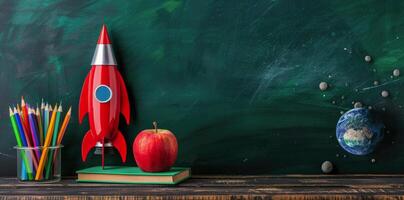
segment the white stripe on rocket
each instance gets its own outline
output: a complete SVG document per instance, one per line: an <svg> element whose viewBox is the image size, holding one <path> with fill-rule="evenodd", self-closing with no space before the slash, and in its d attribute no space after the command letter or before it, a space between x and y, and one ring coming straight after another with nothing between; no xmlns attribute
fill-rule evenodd
<svg viewBox="0 0 404 200"><path fill-rule="evenodd" d="M97 44L92 61L91 65L117 65L117 64L112 48L111 44Z"/></svg>

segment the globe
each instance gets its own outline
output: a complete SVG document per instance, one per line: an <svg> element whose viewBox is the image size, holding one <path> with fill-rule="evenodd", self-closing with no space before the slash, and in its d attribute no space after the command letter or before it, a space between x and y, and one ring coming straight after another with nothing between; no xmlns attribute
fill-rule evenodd
<svg viewBox="0 0 404 200"><path fill-rule="evenodd" d="M343 114L340 118L336 126L336 136L339 143L342 148L348 152L355 155L366 155L374 151L375 148L380 142L383 138L383 131L384 125L375 118L368 109L362 108L354 108Z"/></svg>

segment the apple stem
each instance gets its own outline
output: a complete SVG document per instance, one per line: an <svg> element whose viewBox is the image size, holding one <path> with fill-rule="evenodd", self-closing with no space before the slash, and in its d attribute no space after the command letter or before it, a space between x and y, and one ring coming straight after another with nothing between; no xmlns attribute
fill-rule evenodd
<svg viewBox="0 0 404 200"><path fill-rule="evenodd" d="M156 134L158 132L157 123L156 121L153 122L153 127L154 127Z"/></svg>

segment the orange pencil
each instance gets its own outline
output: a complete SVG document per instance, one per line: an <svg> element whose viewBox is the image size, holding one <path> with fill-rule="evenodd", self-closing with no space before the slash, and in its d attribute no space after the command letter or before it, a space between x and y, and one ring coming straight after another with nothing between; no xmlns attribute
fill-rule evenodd
<svg viewBox="0 0 404 200"><path fill-rule="evenodd" d="M52 115L50 122L49 127L47 131L46 138L44 143L44 147L40 160L35 178L35 180L40 180L41 176L42 178L43 168L44 170L46 159L47 161L48 148L51 142L53 134L56 116L56 112L53 112ZM54 110L57 110L57 103L56 106L55 105Z"/></svg>
<svg viewBox="0 0 404 200"><path fill-rule="evenodd" d="M56 146L59 146L61 143L63 138L68 124L71 116L71 106L66 114L60 130L58 134L58 136ZM55 162L57 154L56 152L53 159L54 161Z"/></svg>
<svg viewBox="0 0 404 200"><path fill-rule="evenodd" d="M70 107L65 117L61 128L59 132L57 141L57 145L60 145L63 138L68 124L71 116L71 107Z"/></svg>

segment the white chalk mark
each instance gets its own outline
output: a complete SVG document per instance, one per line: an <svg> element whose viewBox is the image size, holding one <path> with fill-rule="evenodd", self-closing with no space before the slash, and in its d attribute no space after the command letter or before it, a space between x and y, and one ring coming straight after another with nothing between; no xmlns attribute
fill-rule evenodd
<svg viewBox="0 0 404 200"><path fill-rule="evenodd" d="M364 91L376 88L390 84L398 81L402 79L397 79L395 80L389 81L379 85L369 87L363 88L362 87L362 91Z"/></svg>
<svg viewBox="0 0 404 200"><path fill-rule="evenodd" d="M275 3L271 3L263 12L263 13L260 14L258 18L256 18L253 22L249 23L252 25L249 25L255 27L256 23L257 23L261 20L265 20L265 16L275 5Z"/></svg>

